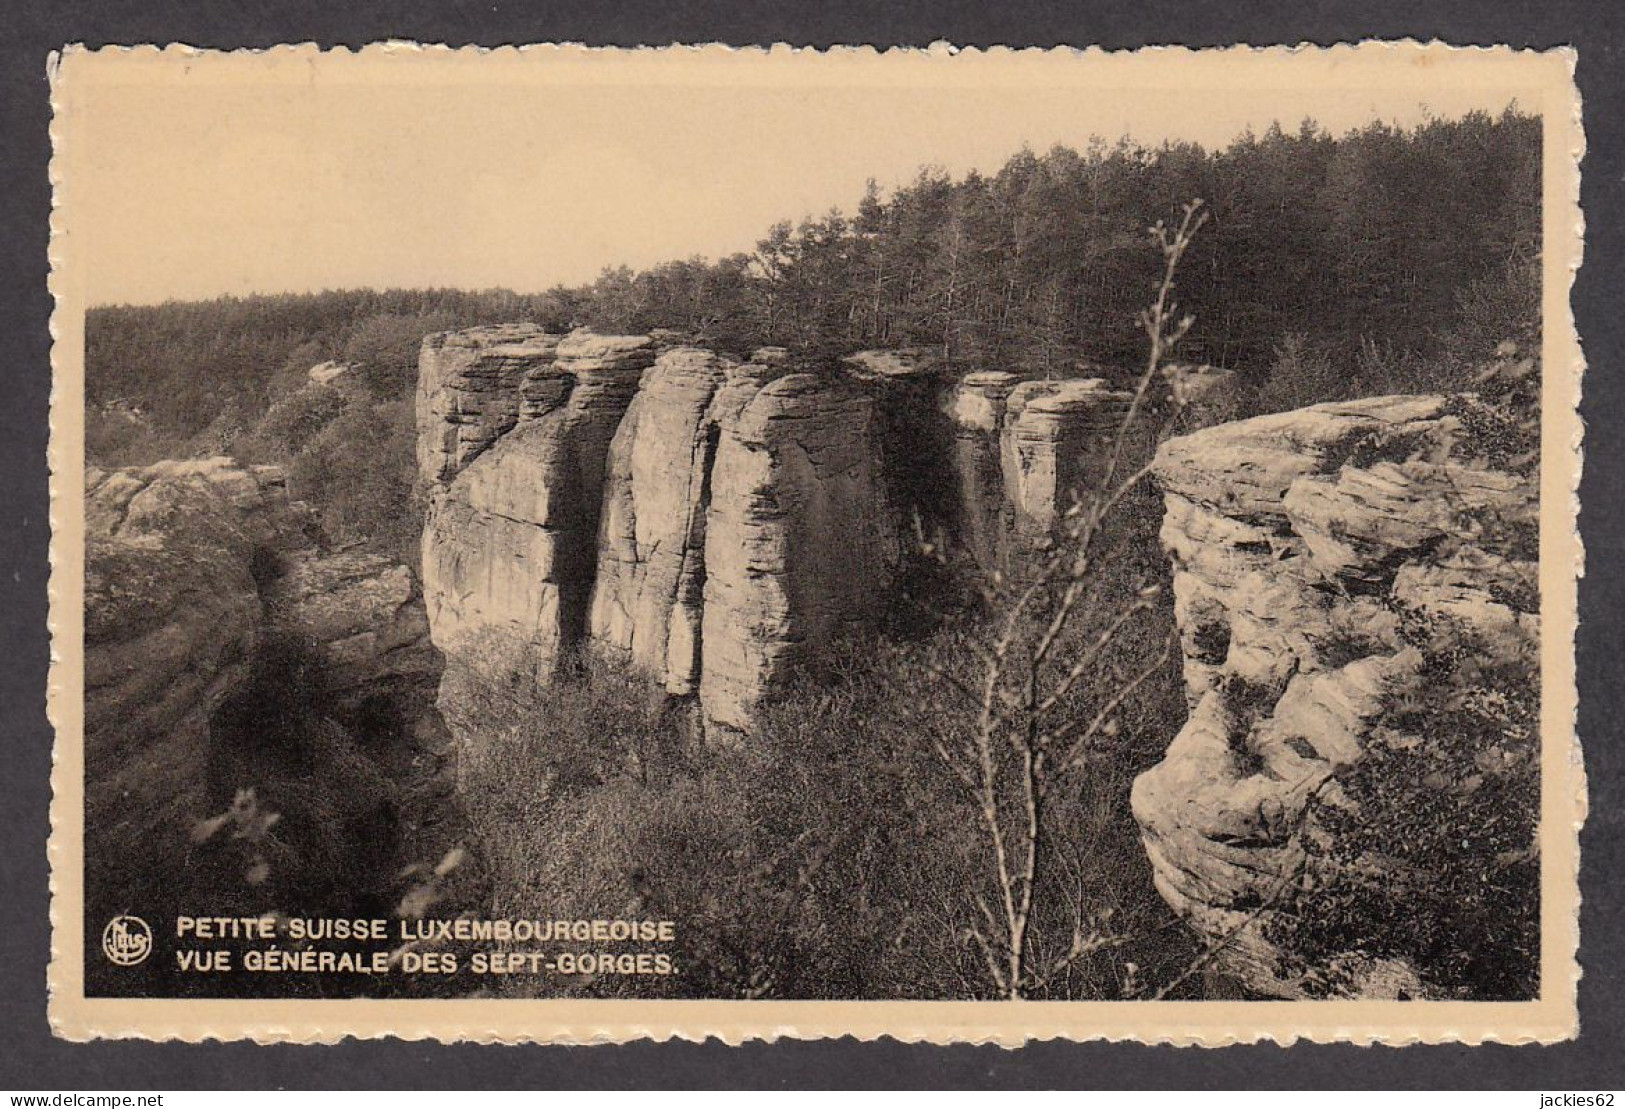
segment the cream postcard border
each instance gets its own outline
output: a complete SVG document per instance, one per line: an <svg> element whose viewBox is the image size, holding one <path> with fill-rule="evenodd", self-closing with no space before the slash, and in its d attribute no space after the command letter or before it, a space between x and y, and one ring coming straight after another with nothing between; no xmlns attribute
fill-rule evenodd
<svg viewBox="0 0 1625 1109"><path fill-rule="evenodd" d="M754 1039L887 1036L910 1042L990 1042L1013 1047L1033 1038L1217 1045L1265 1040L1368 1043L1553 1042L1578 1034L1578 834L1587 802L1577 727L1574 640L1582 549L1576 528L1582 430L1578 409L1583 361L1568 298L1583 246L1578 167L1584 148L1572 49L1539 52L1404 42L1315 47L1101 50L911 50L688 47L600 50L577 45L457 49L394 42L326 53L311 44L225 54L182 47L67 48L47 62L53 91L51 261L52 321L50 671L46 704L56 735L52 778L50 1023L58 1037L330 1043L349 1037L564 1043L717 1038L732 1044ZM181 65L202 82L305 78L316 68L383 86L495 79L535 86L621 83L995 87L1040 80L1065 87L1227 84L1255 88L1414 86L1420 91L1465 83L1505 89L1543 119L1543 418L1540 540L1542 615L1542 997L1529 1002L1064 1002L495 1000L285 1001L86 999L83 995L84 365L85 260L74 232L75 182L90 169L76 130L83 90L98 83L130 83Z"/></svg>

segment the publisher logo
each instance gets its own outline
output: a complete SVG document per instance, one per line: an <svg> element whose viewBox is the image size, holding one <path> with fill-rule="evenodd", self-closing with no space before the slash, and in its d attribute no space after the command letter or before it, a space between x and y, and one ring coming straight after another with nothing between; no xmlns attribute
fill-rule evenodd
<svg viewBox="0 0 1625 1109"><path fill-rule="evenodd" d="M142 962L150 955L153 944L152 934L147 924L138 917L122 915L110 919L102 935L102 945L104 953L109 961L119 966L133 966Z"/></svg>

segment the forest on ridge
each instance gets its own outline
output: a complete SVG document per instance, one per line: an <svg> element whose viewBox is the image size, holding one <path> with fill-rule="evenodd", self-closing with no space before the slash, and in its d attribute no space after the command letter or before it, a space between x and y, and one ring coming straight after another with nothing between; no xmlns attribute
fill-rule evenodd
<svg viewBox="0 0 1625 1109"><path fill-rule="evenodd" d="M223 452L289 466L295 490L319 508L336 534L410 552L415 543L411 509L411 394L423 335L476 324L529 320L561 331L577 325L630 334L668 327L727 354L780 344L807 364L874 347L931 347L957 372L1000 368L1057 377L1084 372L1124 378L1141 357L1143 337L1135 320L1158 271L1145 229L1199 197L1211 217L1183 265L1180 306L1195 318L1179 356L1239 371L1242 415L1343 397L1447 388L1510 332L1534 329L1539 303L1540 120L1512 109L1401 129L1379 122L1337 137L1311 123L1239 137L1221 150L1174 142L1150 149L1123 141L1018 153L996 172L954 179L929 168L888 196L872 186L854 210L772 226L751 253L670 261L640 272L610 264L591 285L524 294L503 290L350 290L91 309L86 326L88 455L103 466ZM311 386L309 367L329 359L356 366L341 391Z"/></svg>

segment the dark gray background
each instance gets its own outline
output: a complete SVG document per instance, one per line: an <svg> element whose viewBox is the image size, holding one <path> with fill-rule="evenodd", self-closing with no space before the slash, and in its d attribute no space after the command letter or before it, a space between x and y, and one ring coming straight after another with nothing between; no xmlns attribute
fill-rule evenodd
<svg viewBox="0 0 1625 1109"><path fill-rule="evenodd" d="M1479 2L1272 2L1180 4L1149 0L788 3L655 0L574 4L403 0L180 2L0 0L0 343L0 737L0 1088L30 1091L160 1088L799 1087L1523 1088L1568 1091L1625 1087L1625 1036L1621 1036L1622 903L1621 636L1614 619L1625 609L1625 500L1624 399L1616 368L1624 346L1621 199L1625 186L1620 0ZM45 1019L45 969L49 948L45 854L51 733L45 717L48 504L45 460L49 387L47 51L67 43L181 42L220 49L305 41L354 46L385 38L482 45L565 40L617 46L685 42L922 45L941 39L967 45L1087 45L1320 43L1411 36L1464 44L1577 45L1589 151L1581 171L1588 240L1573 303L1590 368L1585 381L1586 455L1581 522L1589 564L1580 588L1580 724L1590 777L1591 813L1583 838L1581 1037L1550 1047L1248 1046L1214 1050L1044 1043L1017 1050L844 1041L727 1047L714 1043L579 1048L493 1047L351 1042L332 1047L110 1043L71 1045L52 1040Z"/></svg>

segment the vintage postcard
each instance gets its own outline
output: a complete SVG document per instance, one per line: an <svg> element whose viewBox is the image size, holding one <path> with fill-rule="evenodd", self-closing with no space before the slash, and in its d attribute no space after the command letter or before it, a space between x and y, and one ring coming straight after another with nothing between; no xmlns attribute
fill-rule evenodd
<svg viewBox="0 0 1625 1109"><path fill-rule="evenodd" d="M358 50L67 49L54 58L52 718L55 726L51 1023L61 1037L332 1042L348 1036L554 1042L850 1036L1011 1044L1052 1037L1182 1043L1556 1041L1576 1034L1578 830L1585 814L1574 674L1581 358L1567 299L1582 244L1574 54L1404 43L1201 51L444 48L392 42Z"/></svg>

